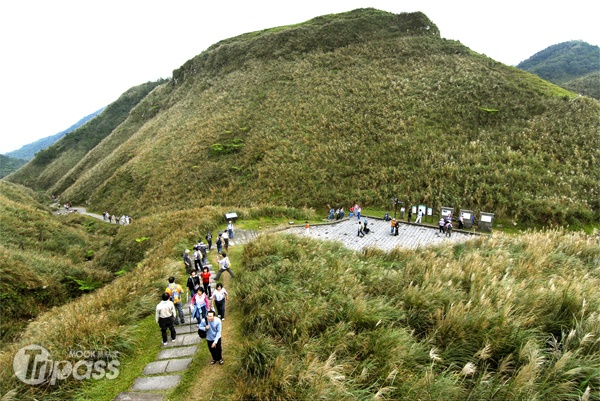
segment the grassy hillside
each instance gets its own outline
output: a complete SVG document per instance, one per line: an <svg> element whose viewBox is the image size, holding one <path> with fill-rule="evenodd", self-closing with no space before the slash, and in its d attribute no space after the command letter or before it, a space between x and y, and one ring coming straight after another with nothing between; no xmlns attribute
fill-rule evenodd
<svg viewBox="0 0 600 401"><path fill-rule="evenodd" d="M95 147L105 138L120 124L127 118L130 111L136 104L162 81L150 82L131 88L118 99L104 109L100 115L85 125L66 135L52 145L37 153L28 165L8 177L7 180L27 186L36 190L48 190L67 174L89 151Z"/></svg>
<svg viewBox="0 0 600 401"><path fill-rule="evenodd" d="M537 400L556 401L592 399L600 387L600 292L600 249L596 239L550 231L511 238L500 236L436 248L394 252L388 255L373 251L360 258L335 244L319 243L296 237L262 237L246 249L244 259L245 269L237 274L235 295L243 317L240 336L244 340L235 350L235 393L230 399L312 400L317 399L372 400Z"/></svg>
<svg viewBox="0 0 600 401"><path fill-rule="evenodd" d="M537 53L528 59L518 64L517 67L535 74L549 81L560 85L572 80L592 73L596 73L600 72L600 48L582 41L569 41L550 46Z"/></svg>
<svg viewBox="0 0 600 401"><path fill-rule="evenodd" d="M65 304L84 293L99 287L112 279L112 275L97 262L103 257L103 248L109 245L116 228L106 225L101 226L91 219L73 215L59 219L53 218L50 212L30 190L0 180L0 264L1 279L0 286L1 299L0 308L3 319L0 326L2 334L1 343L10 342L18 331L24 327L28 321L55 306Z"/></svg>
<svg viewBox="0 0 600 401"><path fill-rule="evenodd" d="M0 179L14 172L27 163L27 161L22 159L15 158L3 155L0 155Z"/></svg>
<svg viewBox="0 0 600 401"><path fill-rule="evenodd" d="M600 100L600 48L581 41L570 41L551 46L537 53L533 56L517 65L517 67L535 74L547 80L574 92Z"/></svg>
<svg viewBox="0 0 600 401"><path fill-rule="evenodd" d="M599 387L600 326L597 317L600 249L595 238L555 231L514 237L497 236L459 245L386 254L371 250L360 256L337 245L288 236L265 236L248 246L236 271L237 280L228 288L243 320L237 346L229 340L231 356L226 367L235 379L228 387L233 394L227 399L449 399L520 399L579 400L589 387L593 390ZM174 274L180 281L185 277L179 252L206 231L224 225L223 209L213 207L152 215L120 229L113 255L130 253L138 259L131 271L104 287L73 302L42 314L29 324L22 337L3 347L0 357L1 366L9 366L16 351L26 344L38 344L49 350L55 360L66 359L72 349L104 349L121 352L123 362L136 353L139 323L152 312L167 277ZM19 399L72 399L83 382L69 379L52 386L26 386L19 382L8 368L0 371L1 394L16 388ZM265 217L314 218L309 212L274 207L238 210L244 221ZM131 377L127 363L121 366L122 375ZM197 395L197 378L190 392Z"/></svg>
<svg viewBox="0 0 600 401"><path fill-rule="evenodd" d="M112 282L71 302L48 311L42 310L39 316L28 324L21 335L10 342L4 343L0 349L0 366L10 367L15 353L24 345L37 344L47 349L55 360L72 360L68 352L75 350L108 350L121 353L121 361L139 352L136 342L141 319L154 314L154 309L166 284L166 278L174 274L180 283L187 276L180 259L181 251L195 242L208 231L225 224L223 214L228 210L223 208L206 207L167 213L161 213L135 220L133 225L119 227L111 243L105 245L105 252L98 256L101 268L112 271L122 266L126 267L124 272ZM52 385L47 383L37 386L25 385L16 378L11 368L0 369L0 396L15 389L17 399L29 400L34 399L57 400L72 399L82 382L71 378ZM285 217L300 220L316 218L312 212L303 210L294 210L281 207L263 207L237 210L240 218L246 220L258 219L262 217L275 218ZM41 288L32 287L31 296L40 295ZM128 365L120 367L126 376ZM20 277L19 282L27 283L27 277ZM99 222L103 227L118 228L113 226ZM6 277L3 269L2 278Z"/></svg>
<svg viewBox="0 0 600 401"><path fill-rule="evenodd" d="M269 203L320 208L354 202L388 208L390 198L398 196L407 203L424 203L438 209L442 205L494 212L496 216L528 224L577 224L596 221L600 210L599 103L575 95L527 73L474 53L457 42L441 40L423 14L393 15L368 9L338 17L331 16L302 25L265 31L227 40L199 55L174 72L174 79L143 100L112 136L128 139L117 148L104 141L81 162L90 167L63 193L71 200L89 200L96 211L123 205L119 212L152 213L180 204L197 207L205 204L238 205ZM340 28L345 24L357 24L373 31L357 32ZM267 46L278 55L270 58L253 50ZM379 18L380 24L360 23L363 13L366 21ZM299 46L304 40L317 48Z"/></svg>
<svg viewBox="0 0 600 401"><path fill-rule="evenodd" d="M564 83L563 86L568 89L574 92L600 100L600 72L595 72L583 76Z"/></svg>

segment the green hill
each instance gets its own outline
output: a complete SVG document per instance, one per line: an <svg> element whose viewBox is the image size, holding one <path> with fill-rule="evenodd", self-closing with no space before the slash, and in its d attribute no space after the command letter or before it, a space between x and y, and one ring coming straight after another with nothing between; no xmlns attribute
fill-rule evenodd
<svg viewBox="0 0 600 401"><path fill-rule="evenodd" d="M0 155L0 179L14 172L27 163L27 160L21 159L16 158L3 155Z"/></svg>
<svg viewBox="0 0 600 401"><path fill-rule="evenodd" d="M184 204L191 207L207 204L238 205L270 203L319 208L356 202L388 208L390 198L398 196L407 203L424 203L438 209L442 205L494 212L499 217L526 222L569 224L594 221L599 213L598 103L575 95L520 70L500 64L457 43L441 39L434 24L421 13L395 15L374 10L359 10L345 14L321 17L304 24L263 31L220 42L174 71L173 79L146 96L111 135L81 159L76 175L67 179L63 174L45 178L47 182L59 183L48 190L80 203L87 199L96 210L110 209L117 205L142 215Z"/></svg>
<svg viewBox="0 0 600 401"><path fill-rule="evenodd" d="M7 177L9 181L27 186L35 190L48 190L60 179L65 177L81 160L89 151L93 149L127 118L131 109L154 88L162 82L149 82L130 89L114 102L108 106L95 118L88 123L67 134L50 146L38 152L29 164L17 172Z"/></svg>
<svg viewBox="0 0 600 401"><path fill-rule="evenodd" d="M575 79L565 82L562 86L574 92L600 100L600 72L594 72Z"/></svg>
<svg viewBox="0 0 600 401"><path fill-rule="evenodd" d="M60 220L54 219L49 209L42 204L48 200L39 197L30 190L4 181L0 181L0 270L2 278L0 285L2 322L1 323L1 343L10 342L18 331L26 325L28 321L55 306L69 303L72 299L101 286L112 279L112 275L107 268L98 262L103 259L104 247L110 243L111 237L116 231L116 227L108 226L100 227L92 218L86 218L75 213Z"/></svg>
<svg viewBox="0 0 600 401"><path fill-rule="evenodd" d="M279 222L317 220L315 209L358 202L367 207L389 207L389 197L398 196L404 201L485 210L529 224L597 223L599 190L598 101L573 94L528 73L476 54L457 42L440 39L436 25L421 13L396 15L370 9L316 18L306 23L246 34L220 42L174 71L172 79L139 96L109 127L110 133L79 148L66 135L54 150L29 162L37 168L7 179L29 184L37 192L0 180L0 242L3 289L2 315L18 319L20 300L29 307L20 337L10 331L2 345L0 365L11 366L16 352L26 345L40 344L59 362L75 350L109 350L121 353L121 375L114 381L59 380L56 385L29 386L20 382L9 368L0 371L0 396L21 399L114 399L113 391L126 391L147 362L134 360L158 354L160 346L153 309L169 275L185 280L180 252L208 232L224 228L224 213L235 207L240 224L264 227ZM511 236L496 233L470 242L407 250L350 252L337 244L284 235L263 235L245 247L235 246L230 254L236 267L236 280L230 281L232 326L226 347L231 356L218 374L236 379L215 381L221 399L541 399L554 401L587 399L598 387L599 341L598 238L558 229ZM50 192L75 203L89 201L89 209L134 215L134 225L118 227L73 214L55 219L44 205ZM170 399L203 399L197 385L207 351L203 345ZM75 302L56 301L66 290ZM40 294L47 303L36 309ZM97 390L105 397L87 396Z"/></svg>
<svg viewBox="0 0 600 401"><path fill-rule="evenodd" d="M535 74L546 80L578 93L599 99L600 83L600 48L582 41L568 41L551 46L537 53L528 59L519 63L516 67Z"/></svg>
<svg viewBox="0 0 600 401"><path fill-rule="evenodd" d="M21 147L20 149L6 153L7 156L24 159L28 161L32 159L36 153L43 149L44 149L51 145L67 134L77 129L102 112L103 108L93 113L86 116L68 128L56 134L38 140L34 142Z"/></svg>

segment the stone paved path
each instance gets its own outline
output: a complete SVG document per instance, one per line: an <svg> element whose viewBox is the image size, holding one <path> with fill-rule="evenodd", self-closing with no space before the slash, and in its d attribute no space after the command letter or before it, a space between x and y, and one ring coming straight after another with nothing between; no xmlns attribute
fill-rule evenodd
<svg viewBox="0 0 600 401"><path fill-rule="evenodd" d="M438 233L438 227L402 222L397 236L391 236L390 231L390 223L379 219L367 217L371 231L364 237L357 237L358 220L354 218L320 224L313 224L310 228L309 237L317 239L339 241L349 249L360 251L368 247L375 247L389 252L397 247L414 249L418 247L439 244L446 242L461 242L469 240L479 233L455 230L450 238ZM167 391L176 387L179 383L183 374L189 367L202 342L197 333L197 322L190 318L189 301L183 306L186 323L176 326L176 341L168 343L158 354L155 361L149 363L135 380L129 391L120 393L115 397L114 401L162 401ZM260 231L236 229L234 239L230 239L230 246L248 243L260 234ZM276 232L297 234L302 236L306 235L303 223ZM103 216L87 212L83 207L77 207L77 212L103 220ZM213 289L215 273L211 265L208 265L213 275L211 282Z"/></svg>
<svg viewBox="0 0 600 401"><path fill-rule="evenodd" d="M179 383L184 372L188 369L192 362L193 356L197 353L202 341L197 333L197 321L190 316L189 301L183 304L185 324L175 325L176 338L174 342L169 341L157 355L156 360L146 365L139 377L135 379L130 391L120 393L115 397L114 401L159 401L164 400L164 396L167 391L176 387ZM215 285L214 278L216 273L209 263L209 268L212 274L211 286L214 290ZM158 333L157 341L161 340Z"/></svg>

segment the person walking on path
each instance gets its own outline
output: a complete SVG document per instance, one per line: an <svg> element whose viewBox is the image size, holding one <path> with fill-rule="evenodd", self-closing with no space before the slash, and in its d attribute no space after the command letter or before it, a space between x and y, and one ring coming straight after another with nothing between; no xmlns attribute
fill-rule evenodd
<svg viewBox="0 0 600 401"><path fill-rule="evenodd" d="M200 279L197 275L196 269L192 269L188 278L187 284L187 288L190 290L191 296L192 297L193 297L200 287Z"/></svg>
<svg viewBox="0 0 600 401"><path fill-rule="evenodd" d="M202 268L202 255L198 245L194 247L195 250L193 254L194 265L194 269L199 272Z"/></svg>
<svg viewBox="0 0 600 401"><path fill-rule="evenodd" d="M234 239L234 227L232 222L231 219L228 223L227 229L228 233L228 237L231 239Z"/></svg>
<svg viewBox="0 0 600 401"><path fill-rule="evenodd" d="M215 316L215 311L209 311L207 315L208 324L205 326L206 334L207 345L212 357L210 364L218 363L222 365L224 361L222 357L222 343L221 339L222 335L222 324L221 319Z"/></svg>
<svg viewBox="0 0 600 401"><path fill-rule="evenodd" d="M220 232L216 241L217 250L218 254L220 254L222 253L222 249L223 243L222 235Z"/></svg>
<svg viewBox="0 0 600 401"><path fill-rule="evenodd" d="M162 338L162 345L165 346L167 345L167 329L169 329L171 337L171 341L174 342L176 338L176 332L174 326L174 321L176 313L174 304L170 300L170 295L166 292L161 295L161 302L157 304L156 308L155 317L156 322L158 323L161 330Z"/></svg>
<svg viewBox="0 0 600 401"><path fill-rule="evenodd" d="M211 295L211 288L210 284L211 274L207 265L203 269L202 273L200 275L202 282L203 288L205 293L209 298Z"/></svg>
<svg viewBox="0 0 600 401"><path fill-rule="evenodd" d="M172 276L168 278L169 284L165 291L165 292L169 294L170 298L174 305L178 315L181 324L185 323L184 319L184 315L182 305L183 303L181 297L183 291L182 287L174 282L175 278ZM175 325L179 324L177 316L174 323Z"/></svg>
<svg viewBox="0 0 600 401"><path fill-rule="evenodd" d="M205 238L207 242L208 247L208 251L210 252L212 248L212 235L210 231L209 231L205 237Z"/></svg>
<svg viewBox="0 0 600 401"><path fill-rule="evenodd" d="M358 229L357 236L362 237L360 238L364 237L365 233L364 232L364 227L363 222L359 220L358 225Z"/></svg>
<svg viewBox="0 0 600 401"><path fill-rule="evenodd" d="M448 220L445 225L446 236L450 238L451 237L452 229L452 224L451 220Z"/></svg>
<svg viewBox="0 0 600 401"><path fill-rule="evenodd" d="M210 303L209 299L204 292L203 288L199 288L197 293L192 298L190 304L191 313L198 323L201 319L206 318L207 311L210 310Z"/></svg>
<svg viewBox="0 0 600 401"><path fill-rule="evenodd" d="M222 234L224 249L225 247L225 251L228 251L229 241L229 236L227 231L224 231Z"/></svg>
<svg viewBox="0 0 600 401"><path fill-rule="evenodd" d="M236 278L234 274L230 268L231 267L231 263L225 252L224 252L220 255L218 255L218 262L219 266L220 266L215 278L216 282L218 280L223 272L226 271L230 274L232 278Z"/></svg>
<svg viewBox="0 0 600 401"><path fill-rule="evenodd" d="M422 216L424 215L424 211L420 210L417 213L417 217L415 221L415 223L421 223L422 225Z"/></svg>
<svg viewBox="0 0 600 401"><path fill-rule="evenodd" d="M223 320L225 319L225 306L228 299L228 294L221 283L217 283L216 288L211 297L214 302L215 307L217 311L218 316Z"/></svg>
<svg viewBox="0 0 600 401"><path fill-rule="evenodd" d="M438 224L439 226L439 233L444 234L444 227L446 223L444 218L445 217L441 216Z"/></svg>
<svg viewBox="0 0 600 401"><path fill-rule="evenodd" d="M200 242L199 248L198 248L201 254L202 262L201 260L202 266L209 264L208 263L207 259L208 251L208 246L202 242Z"/></svg>
<svg viewBox="0 0 600 401"><path fill-rule="evenodd" d="M394 235L395 228L396 222L396 221L393 217L390 224L390 234L393 235Z"/></svg>
<svg viewBox="0 0 600 401"><path fill-rule="evenodd" d="M186 271L186 272L190 272L192 269L192 262L189 255L190 251L187 249L186 248L183 254L183 260Z"/></svg>
<svg viewBox="0 0 600 401"><path fill-rule="evenodd" d="M310 225L308 221L306 221L305 224L305 235L308 236L310 235Z"/></svg>

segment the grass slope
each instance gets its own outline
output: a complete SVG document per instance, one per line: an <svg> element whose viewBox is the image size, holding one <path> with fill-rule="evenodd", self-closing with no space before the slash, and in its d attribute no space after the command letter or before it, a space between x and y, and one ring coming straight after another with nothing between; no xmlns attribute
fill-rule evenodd
<svg viewBox="0 0 600 401"><path fill-rule="evenodd" d="M600 72L595 72L583 76L564 83L563 86L568 89L574 92L600 100Z"/></svg>
<svg viewBox="0 0 600 401"><path fill-rule="evenodd" d="M105 157L85 164L91 167L63 193L70 199L91 201L91 206L99 211L119 204L142 215L170 208L173 203L199 207L205 204L240 205L268 203L322 208L328 205L346 205L353 202L385 208L391 197L398 196L407 203L424 203L438 209L441 205L494 212L498 218L514 219L526 224L577 224L597 222L600 196L600 134L597 120L600 110L598 102L585 98L572 99L575 95L527 73L478 55L456 42L444 40L426 30L422 14L384 17L381 24L365 24L378 32L354 32L353 38L368 38L335 45L348 31L338 28L329 33L330 18L342 25L350 22L329 15L321 25L314 23L235 37L203 53L174 73L175 80L158 88L138 105L130 117L113 135L129 138L117 148L100 146L94 152ZM387 18L422 24L408 32L391 29ZM269 58L250 52L261 44L279 50L278 57ZM317 49L298 47L302 37L310 43L320 33ZM135 120L153 113L136 132ZM362 15L359 10L350 21L355 25ZM376 17L367 9L366 21ZM289 44L278 37L285 34Z"/></svg>
<svg viewBox="0 0 600 401"><path fill-rule="evenodd" d="M92 219L74 215L66 216L60 220L53 218L50 212L29 189L2 181L0 182L0 271L2 278L0 285L2 322L0 326L2 331L1 344L9 343L27 323L31 319L55 306L64 304L81 295L94 289L111 280L113 275L99 265L98 259L102 258L102 248L110 244L110 236L115 230L111 227L101 227Z"/></svg>
<svg viewBox="0 0 600 401"><path fill-rule="evenodd" d="M151 327L144 318L154 313L154 309L167 283L167 277L174 275L180 283L185 283L186 275L180 258L182 250L189 247L210 230L215 232L216 228L225 226L224 214L228 209L208 207L204 208L162 213L136 220L133 225L121 227L105 253L97 258L104 261L103 268L110 270L124 266L128 268L112 282L72 302L42 313L24 328L22 334L11 342L2 345L0 352L0 366L10 367L17 351L26 345L37 344L47 349L55 360L71 360L70 351L85 350L108 350L121 353L124 364L121 368L124 377L131 381L143 367L136 359L140 352L136 347L148 343L148 333L140 333L140 326ZM96 391L104 393L109 391L72 378L52 384L46 383L36 386L25 385L18 380L11 369L0 369L0 396L14 390L17 399L34 399L57 400L71 399L86 388L92 393ZM293 210L277 206L237 210L240 218L246 220L258 220L262 218L311 219L315 217L311 211ZM156 345L160 344L158 331L154 331ZM127 388L127 383L118 380L118 385Z"/></svg>
<svg viewBox="0 0 600 401"><path fill-rule="evenodd" d="M335 244L316 242L298 237L264 236L246 247L243 270L237 274L235 293L244 323L240 325L242 342L237 348L235 395L229 399L287 399L484 400L544 399L557 401L589 399L600 388L600 322L599 318L600 249L595 238L555 231L529 234L516 238L497 236L462 244L384 254L373 250L360 257Z"/></svg>
<svg viewBox="0 0 600 401"><path fill-rule="evenodd" d="M3 155L0 155L0 179L16 171L28 162L25 160Z"/></svg>

